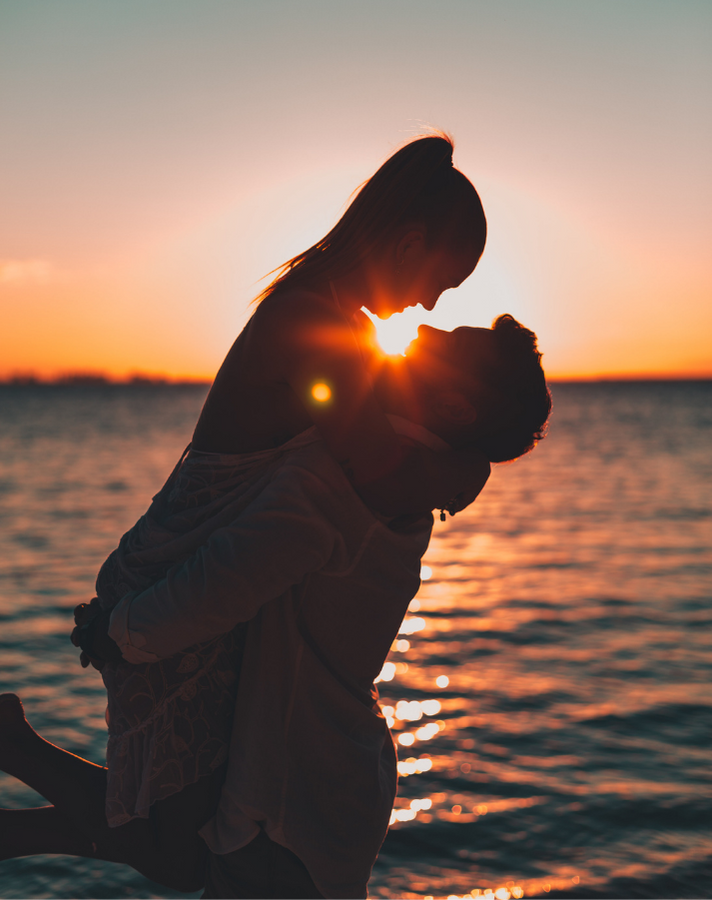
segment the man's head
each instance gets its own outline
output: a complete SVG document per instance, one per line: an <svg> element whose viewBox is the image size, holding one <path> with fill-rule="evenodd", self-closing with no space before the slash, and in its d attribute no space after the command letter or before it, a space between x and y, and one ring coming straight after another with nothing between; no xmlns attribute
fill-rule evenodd
<svg viewBox="0 0 712 900"><path fill-rule="evenodd" d="M379 383L386 393L385 406L416 420L454 446L472 445L481 449L492 462L512 460L531 450L544 435L546 422L551 410L551 400L542 368L535 335L508 314L496 318L491 329L462 327L449 332L425 326L419 328L418 339L411 344L404 360L384 371Z"/></svg>

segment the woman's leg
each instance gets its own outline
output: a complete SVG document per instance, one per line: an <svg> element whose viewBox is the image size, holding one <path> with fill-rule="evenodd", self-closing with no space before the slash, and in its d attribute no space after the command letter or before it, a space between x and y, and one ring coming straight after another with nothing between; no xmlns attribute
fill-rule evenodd
<svg viewBox="0 0 712 900"><path fill-rule="evenodd" d="M54 806L27 809L0 809L0 860L39 854L60 854L95 857L94 845L84 835L75 828L72 822Z"/></svg>
<svg viewBox="0 0 712 900"><path fill-rule="evenodd" d="M27 722L20 700L15 694L1 694L0 699L0 769L16 777L45 797L72 826L70 846L80 847L79 855L91 855L104 860L127 863L149 878L184 891L196 890L201 886L205 846L196 831L214 811L224 774L222 770L153 805L150 819L135 819L118 828L108 828L105 815L106 769L82 759L44 740ZM45 817L43 821L50 830L55 822L44 810L5 811L30 815L39 812ZM0 833L5 838L12 821L7 816L0 820ZM60 850L36 850L32 852L67 852ZM91 854L86 851L88 846L97 848Z"/></svg>
<svg viewBox="0 0 712 900"><path fill-rule="evenodd" d="M106 770L44 740L31 726L25 717L21 702L15 694L0 694L0 770L12 775L31 787L63 812L82 833L89 834L108 827L105 820L104 805L106 785Z"/></svg>

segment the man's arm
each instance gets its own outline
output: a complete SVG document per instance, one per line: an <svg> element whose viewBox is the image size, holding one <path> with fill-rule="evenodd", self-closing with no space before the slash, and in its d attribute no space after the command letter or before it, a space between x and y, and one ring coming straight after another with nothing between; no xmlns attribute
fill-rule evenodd
<svg viewBox="0 0 712 900"><path fill-rule="evenodd" d="M339 501L321 480L306 470L286 467L230 526L220 529L185 562L172 568L165 577L147 590L126 595L112 612L109 634L117 643L125 659L130 662L151 662L225 633L238 623L252 618L263 604L279 596L310 573L332 563L337 569L348 564L348 553L337 526Z"/></svg>
<svg viewBox="0 0 712 900"><path fill-rule="evenodd" d="M80 613L72 642L83 649L83 664L100 664L101 660L122 658L133 663L153 662L230 631L237 623L251 619L263 604L279 596L310 574L325 567L342 572L367 541L377 523L350 486L326 451L317 469L324 479L301 467L286 465L253 503L248 506L230 526L218 530L187 561L172 568L164 578L146 590L128 593L113 610L99 615ZM328 469L336 470L336 479L328 476Z"/></svg>

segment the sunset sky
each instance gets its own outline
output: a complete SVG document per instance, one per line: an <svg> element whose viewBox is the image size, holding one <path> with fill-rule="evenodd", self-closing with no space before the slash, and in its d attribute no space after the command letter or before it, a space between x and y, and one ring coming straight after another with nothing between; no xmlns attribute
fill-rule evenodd
<svg viewBox="0 0 712 900"><path fill-rule="evenodd" d="M432 125L455 136L456 162L480 191L489 222L489 243L479 267L459 290L445 293L433 314L417 310L405 324L489 325L495 315L508 311L537 332L550 376L712 375L712 2L694 0L244 0L0 0L0 377L32 371L46 377L69 371L104 371L120 378L132 372L210 378L242 326L265 273L318 239L335 222L352 191L402 142ZM407 339L402 319L389 323Z"/></svg>

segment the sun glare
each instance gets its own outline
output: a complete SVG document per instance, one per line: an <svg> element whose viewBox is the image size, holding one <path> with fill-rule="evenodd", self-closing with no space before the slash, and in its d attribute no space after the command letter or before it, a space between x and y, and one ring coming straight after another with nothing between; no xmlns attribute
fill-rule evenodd
<svg viewBox="0 0 712 900"><path fill-rule="evenodd" d="M412 317L408 317L403 314L396 314L385 320L380 319L364 310L375 326L378 345L386 355L403 355L406 348L417 336L417 330L419 322L415 321Z"/></svg>

